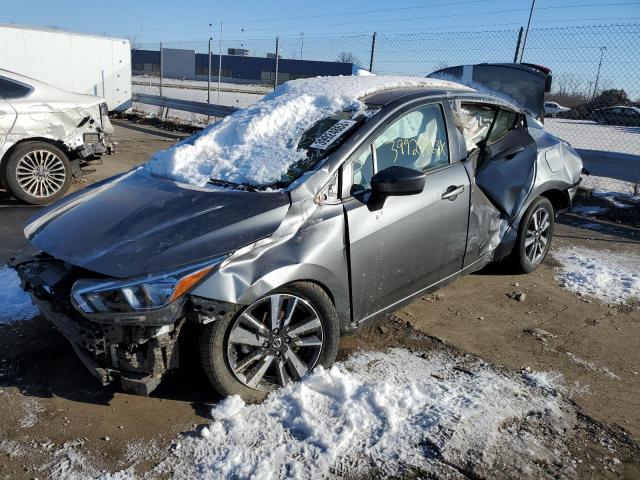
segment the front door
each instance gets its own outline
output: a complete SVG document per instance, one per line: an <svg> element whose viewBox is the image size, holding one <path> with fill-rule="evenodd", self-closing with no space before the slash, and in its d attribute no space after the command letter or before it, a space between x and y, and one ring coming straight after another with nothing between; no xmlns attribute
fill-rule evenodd
<svg viewBox="0 0 640 480"><path fill-rule="evenodd" d="M353 184L351 196L343 202L347 214L354 321L361 321L462 269L466 243L469 208L469 178L463 165L450 163L446 127L441 104L428 104L400 115L345 167L345 181ZM427 174L425 187L422 193L408 196L387 197L382 205L371 206L369 191L372 174L394 165L398 165L423 171Z"/></svg>

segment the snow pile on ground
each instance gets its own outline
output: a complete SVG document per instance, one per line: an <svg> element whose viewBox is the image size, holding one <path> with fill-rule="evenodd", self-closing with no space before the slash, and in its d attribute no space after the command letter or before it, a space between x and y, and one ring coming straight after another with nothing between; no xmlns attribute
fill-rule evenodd
<svg viewBox="0 0 640 480"><path fill-rule="evenodd" d="M373 476L377 478L400 476L408 472L429 472L430 478L485 477L499 468L521 478L547 478L549 470L561 465L565 474L572 471L564 441L564 433L573 423L575 416L557 394L553 377L548 375L506 375L477 360L441 353L421 356L400 348L384 352L359 353L329 369L320 368L302 381L273 393L261 405L247 405L238 397L229 397L212 410L213 422L196 436L186 436L175 446L172 454L157 467L156 472L179 478L250 478L255 479L348 477Z"/></svg>
<svg viewBox="0 0 640 480"><path fill-rule="evenodd" d="M590 295L607 302L622 303L632 300L640 300L640 255L634 255L616 252L594 250L578 247L553 250L552 254L561 264L557 277L565 287L577 293Z"/></svg>
<svg viewBox="0 0 640 480"><path fill-rule="evenodd" d="M19 278L14 269L7 267L0 267L0 325L29 319L37 315L38 311L32 303L29 295L22 290Z"/></svg>
<svg viewBox="0 0 640 480"><path fill-rule="evenodd" d="M365 107L358 99L374 92L397 87L425 87L469 90L462 85L441 80L412 77L355 76L351 77L321 77L291 81L280 86L273 92L254 105L239 111L212 125L190 138L164 151L157 152L144 167L152 173L203 187L210 178L239 183L266 184L278 181L291 165L304 158L305 152L296 147L304 132L319 120L335 112L347 109L360 110Z"/></svg>
<svg viewBox="0 0 640 480"><path fill-rule="evenodd" d="M614 192L627 195L633 195L637 187L633 182L625 181L601 176L589 175L583 177L583 180L580 185L581 187L599 192ZM640 164L639 162L638 168L640 168Z"/></svg>
<svg viewBox="0 0 640 480"><path fill-rule="evenodd" d="M601 198L605 200L611 204L616 208L620 208L627 209L635 207L640 205L640 195L635 195L628 193L624 193L613 191L594 191L592 194L593 197Z"/></svg>

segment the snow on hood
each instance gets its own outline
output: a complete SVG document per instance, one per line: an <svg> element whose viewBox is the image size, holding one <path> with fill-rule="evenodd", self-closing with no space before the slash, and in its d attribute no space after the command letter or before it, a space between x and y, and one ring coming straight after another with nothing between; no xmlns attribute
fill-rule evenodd
<svg viewBox="0 0 640 480"><path fill-rule="evenodd" d="M297 148L298 142L304 132L319 120L335 112L347 109L364 110L364 105L360 99L378 91L402 87L419 87L456 90L471 90L463 85L445 80L414 77L384 76L354 76L350 77L320 77L290 81L282 85L251 107L238 111L167 150L157 152L144 167L152 173L186 183L202 186L211 178L237 183L266 184L277 182L291 165L305 157L305 152Z"/></svg>

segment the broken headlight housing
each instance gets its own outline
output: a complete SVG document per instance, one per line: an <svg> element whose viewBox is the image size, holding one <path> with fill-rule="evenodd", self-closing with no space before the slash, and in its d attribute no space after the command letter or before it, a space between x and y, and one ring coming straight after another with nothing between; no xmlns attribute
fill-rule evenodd
<svg viewBox="0 0 640 480"><path fill-rule="evenodd" d="M177 300L190 290L219 265L224 257L220 257L210 262L172 272L167 274L141 277L133 279L119 280L96 280L82 279L75 282L71 293L75 306L84 313L91 314L120 313L132 313L160 309Z"/></svg>

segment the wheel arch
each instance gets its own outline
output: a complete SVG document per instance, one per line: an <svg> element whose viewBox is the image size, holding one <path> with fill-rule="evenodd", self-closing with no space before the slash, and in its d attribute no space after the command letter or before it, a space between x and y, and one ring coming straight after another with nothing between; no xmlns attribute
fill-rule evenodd
<svg viewBox="0 0 640 480"><path fill-rule="evenodd" d="M567 190L561 190L556 188L552 188L542 192L538 195L547 198L551 203L554 209L554 213L558 214L557 213L570 207L571 205L571 199L569 194Z"/></svg>
<svg viewBox="0 0 640 480"><path fill-rule="evenodd" d="M0 175L3 179L6 174L6 166L9 158L16 149L27 143L34 142L41 142L49 144L62 150L67 155L69 162L73 162L76 158L73 152L65 143L60 140L46 137L41 137L37 136L35 137L29 137L18 140L7 149L0 160Z"/></svg>
<svg viewBox="0 0 640 480"><path fill-rule="evenodd" d="M269 271L259 277L249 280L242 278L247 272L229 271L233 268L223 268L195 289L192 293L203 297L241 305L249 305L270 292L284 286L302 282L314 284L323 290L335 308L341 331L348 330L351 322L351 315L349 299L347 292L349 285L342 285L338 278L328 269L322 265L312 264L289 264ZM344 290L345 294L341 294Z"/></svg>

